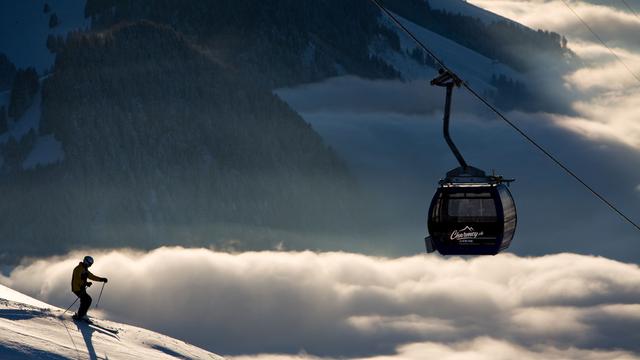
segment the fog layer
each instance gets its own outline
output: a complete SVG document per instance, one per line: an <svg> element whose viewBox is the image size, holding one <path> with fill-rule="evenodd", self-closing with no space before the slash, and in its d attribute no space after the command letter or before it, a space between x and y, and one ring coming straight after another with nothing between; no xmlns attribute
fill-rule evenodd
<svg viewBox="0 0 640 360"><path fill-rule="evenodd" d="M640 350L640 269L636 266L598 257L565 254L528 258L507 254L469 259L428 256L385 258L350 253L266 252L224 253L205 249L161 248L150 252L119 250L92 252L97 262L91 269L95 274L109 278L100 305L104 316L119 321L136 324L191 342L222 354L305 353L323 357L367 357L388 353L390 358L446 358L456 352L488 357L496 353L506 359L521 355L525 358L634 358ZM14 269L9 276L0 278L0 283L65 309L75 298L69 290L71 271L85 253L74 253L62 257L41 259ZM95 284L89 291L96 298L100 284Z"/></svg>

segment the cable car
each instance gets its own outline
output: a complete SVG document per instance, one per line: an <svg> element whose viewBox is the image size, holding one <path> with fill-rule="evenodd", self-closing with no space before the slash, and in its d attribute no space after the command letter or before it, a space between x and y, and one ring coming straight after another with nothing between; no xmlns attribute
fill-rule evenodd
<svg viewBox="0 0 640 360"><path fill-rule="evenodd" d="M494 255L506 249L512 241L517 223L517 214L515 204L508 186L514 180L495 175L488 175L480 169L468 165L455 145L449 135L449 119L453 86L460 86L461 80L450 72L441 70L439 76L430 84L447 88L443 132L446 141L460 165L447 173L444 179L439 182L439 186L431 202L428 214L428 228L429 236L425 238L427 253L437 251L443 255Z"/></svg>

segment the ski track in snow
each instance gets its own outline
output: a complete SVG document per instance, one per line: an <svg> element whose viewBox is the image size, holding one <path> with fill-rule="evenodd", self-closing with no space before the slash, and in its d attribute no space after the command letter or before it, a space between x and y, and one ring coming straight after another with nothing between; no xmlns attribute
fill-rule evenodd
<svg viewBox="0 0 640 360"><path fill-rule="evenodd" d="M63 310L32 298L4 286L0 285L0 359L6 360L23 359L108 359L112 360L165 359L205 359L222 360L222 357L183 342L145 329L104 320L97 320L95 325L73 322L70 317L72 310L62 317ZM117 334L112 333L109 329L118 329Z"/></svg>

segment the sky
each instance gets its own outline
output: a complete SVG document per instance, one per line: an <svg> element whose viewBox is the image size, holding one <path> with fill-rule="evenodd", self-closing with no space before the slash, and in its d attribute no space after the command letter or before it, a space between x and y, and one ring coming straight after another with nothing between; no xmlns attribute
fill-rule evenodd
<svg viewBox="0 0 640 360"><path fill-rule="evenodd" d="M640 269L636 264L640 258L637 233L463 91L455 92L452 135L469 161L476 166L518 179L511 187L519 212L519 227L509 252L491 257L464 258L422 254L426 211L438 179L457 164L441 138L442 92L420 81L372 81L349 77L278 91L349 163L372 196L385 204L387 222L378 237L351 239L352 243L369 241L387 256L341 252L286 251L224 252L213 249L162 248L147 252L122 249L91 251L96 260L92 272L109 278L99 309L92 314L157 330L236 360L324 360L342 358L365 360L427 359L640 359ZM553 30L567 36L570 48L584 60L584 66L560 79L575 115L511 112L506 115L637 220L640 213L640 109L640 83L604 48L560 1L474 0L470 2L530 26ZM613 49L631 71L640 74L640 21L621 2L615 1L570 1L573 7ZM63 256L30 260L0 277L0 283L65 309L74 299L69 290L70 271L86 253L72 253ZM640 12L639 0L626 1ZM89 291L96 298L98 284Z"/></svg>

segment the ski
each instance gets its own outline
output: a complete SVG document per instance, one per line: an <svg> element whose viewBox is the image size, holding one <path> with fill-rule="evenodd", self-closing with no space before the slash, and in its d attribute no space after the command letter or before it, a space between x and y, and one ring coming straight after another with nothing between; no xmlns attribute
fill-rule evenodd
<svg viewBox="0 0 640 360"><path fill-rule="evenodd" d="M96 321L92 319L87 318L79 319L74 319L72 318L73 321L77 323L84 323L88 325L97 329L106 331L111 333L115 335L119 333L119 330L114 328L103 325Z"/></svg>
<svg viewBox="0 0 640 360"><path fill-rule="evenodd" d="M119 334L119 330L114 328L108 327L103 325L97 324L94 322L90 320L89 319L88 325L97 329L106 331L115 335Z"/></svg>
<svg viewBox="0 0 640 360"><path fill-rule="evenodd" d="M105 326L99 323L98 323L91 319L86 319L88 320L81 320L86 323L91 327L109 332L113 334L118 334L119 330L111 327Z"/></svg>

